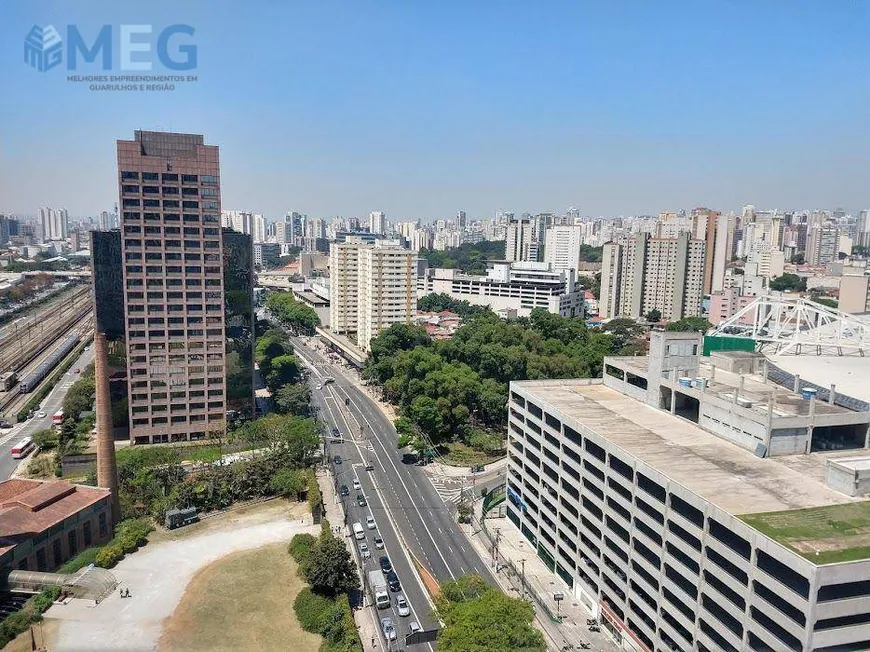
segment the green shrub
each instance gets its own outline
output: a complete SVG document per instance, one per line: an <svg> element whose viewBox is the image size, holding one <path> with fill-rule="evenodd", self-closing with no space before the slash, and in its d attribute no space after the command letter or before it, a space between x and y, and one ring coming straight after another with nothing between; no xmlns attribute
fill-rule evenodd
<svg viewBox="0 0 870 652"><path fill-rule="evenodd" d="M310 587L305 587L297 596L294 602L294 611L303 629L309 632L319 634L323 632L329 615L333 606L333 602L329 599L315 594L311 591Z"/></svg>
<svg viewBox="0 0 870 652"><path fill-rule="evenodd" d="M292 538L288 548L289 553L301 568L311 548L316 540L313 535L306 533L298 533Z"/></svg>
<svg viewBox="0 0 870 652"><path fill-rule="evenodd" d="M95 563L98 567L109 569L114 567L124 556L124 551L119 543L112 542L101 548L95 557Z"/></svg>
<svg viewBox="0 0 870 652"><path fill-rule="evenodd" d="M71 574L91 564L96 564L96 556L102 548L97 546L88 548L84 550L61 566L56 572L63 574Z"/></svg>
<svg viewBox="0 0 870 652"><path fill-rule="evenodd" d="M401 449L406 447L410 445L412 440L411 435L407 434L399 434L397 441L397 449Z"/></svg>
<svg viewBox="0 0 870 652"><path fill-rule="evenodd" d="M139 547L147 542L147 535L151 533L154 529L150 521L146 518L138 518L134 519L127 519L118 524L115 529L115 537L111 543L118 543L125 553L133 552Z"/></svg>
<svg viewBox="0 0 870 652"><path fill-rule="evenodd" d="M342 595L337 598L327 616L322 635L326 640L321 648L321 652L355 652L363 650L361 644L347 595Z"/></svg>

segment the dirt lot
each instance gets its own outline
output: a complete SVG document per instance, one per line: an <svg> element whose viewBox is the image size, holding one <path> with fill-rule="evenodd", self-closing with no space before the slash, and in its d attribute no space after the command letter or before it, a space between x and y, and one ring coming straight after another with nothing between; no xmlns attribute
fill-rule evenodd
<svg viewBox="0 0 870 652"><path fill-rule="evenodd" d="M220 560L244 551L283 546L298 532L318 533L319 528L310 524L307 505L282 501L272 501L224 514L199 524L168 533L153 535L146 546L123 560L112 571L122 587L130 588L131 598L122 600L117 591L98 605L82 600L74 600L66 605L55 605L45 614L48 621L56 621L57 633L47 645L52 652L116 650L134 651L156 650L165 624L169 623L179 604L186 604L185 595L191 582L195 582L193 589L203 596L198 574ZM287 592L286 569L281 570L281 579L270 583L272 576L256 566L251 566L267 598L257 601L256 609L243 609L243 601L236 604L241 620L255 618L254 612L265 607ZM226 595L205 595L218 607L232 600ZM233 573L233 564L217 574L215 582ZM255 644L236 645L234 649L258 649ZM189 606L180 615L187 613L195 617L196 611ZM222 625L220 633L227 635L228 626ZM280 605L292 612L292 607L281 601ZM217 649L212 643L202 648ZM173 649L192 649L185 645Z"/></svg>
<svg viewBox="0 0 870 652"><path fill-rule="evenodd" d="M304 584L297 574L296 565L288 553L286 543L279 543L255 550L235 553L216 562L202 570L192 579L179 605L165 623L158 649L167 652L182 650L193 652L217 650L269 650L286 649L302 652L314 652L320 647L321 637L303 632L290 606Z"/></svg>

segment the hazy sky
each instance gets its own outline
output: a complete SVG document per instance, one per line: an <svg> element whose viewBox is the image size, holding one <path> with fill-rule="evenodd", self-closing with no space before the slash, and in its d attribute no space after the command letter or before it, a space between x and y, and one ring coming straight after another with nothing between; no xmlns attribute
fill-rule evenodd
<svg viewBox="0 0 870 652"><path fill-rule="evenodd" d="M647 213L704 205L727 211L748 203L767 208L867 208L870 164L870 2L862 0L777 1L755 0L600 0L596 2L532 0L238 1L135 2L4 0L0 30L0 210L33 215L38 205L66 206L72 215L92 215L116 202L115 139L130 139L135 128L197 132L221 147L223 208L246 208L274 217L294 209L314 216L357 215L383 209L391 219L446 217L463 208L474 218L502 209L518 212L563 211L573 205L589 216ZM34 24L55 26L64 38L70 23L92 40L102 24L146 24L158 31L173 22L193 25L198 53L197 82L166 92L97 92L67 80L67 74L106 74L93 64L69 72L64 64L41 74L23 62L23 39Z"/></svg>

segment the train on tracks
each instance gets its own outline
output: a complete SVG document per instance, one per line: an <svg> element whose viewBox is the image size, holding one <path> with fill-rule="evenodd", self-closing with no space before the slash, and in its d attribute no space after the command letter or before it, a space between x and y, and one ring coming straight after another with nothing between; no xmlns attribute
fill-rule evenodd
<svg viewBox="0 0 870 652"><path fill-rule="evenodd" d="M74 349L82 337L76 334L66 338L60 347L53 352L49 357L30 373L23 377L19 385L19 393L25 394L30 392L37 388L43 379Z"/></svg>

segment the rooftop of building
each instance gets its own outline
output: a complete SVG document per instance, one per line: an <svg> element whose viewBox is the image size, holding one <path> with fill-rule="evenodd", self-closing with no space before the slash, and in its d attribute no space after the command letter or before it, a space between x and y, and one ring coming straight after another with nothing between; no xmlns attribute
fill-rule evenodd
<svg viewBox="0 0 870 652"><path fill-rule="evenodd" d="M539 401L543 409L555 409L712 504L742 519L750 525L817 563L825 563L870 557L870 501L850 497L827 486L824 477L827 460L850 452L788 456L763 459L708 432L691 422L646 405L603 385L598 380L580 380L527 381L513 384Z"/></svg>
<svg viewBox="0 0 870 652"><path fill-rule="evenodd" d="M779 367L787 372L823 387L828 387L833 384L837 393L845 394L863 401L870 402L870 358L855 354L853 355L783 355L771 360Z"/></svg>
<svg viewBox="0 0 870 652"><path fill-rule="evenodd" d="M50 528L109 495L108 490L56 481L47 482L21 479L12 479L0 483L0 555L21 542Z"/></svg>

